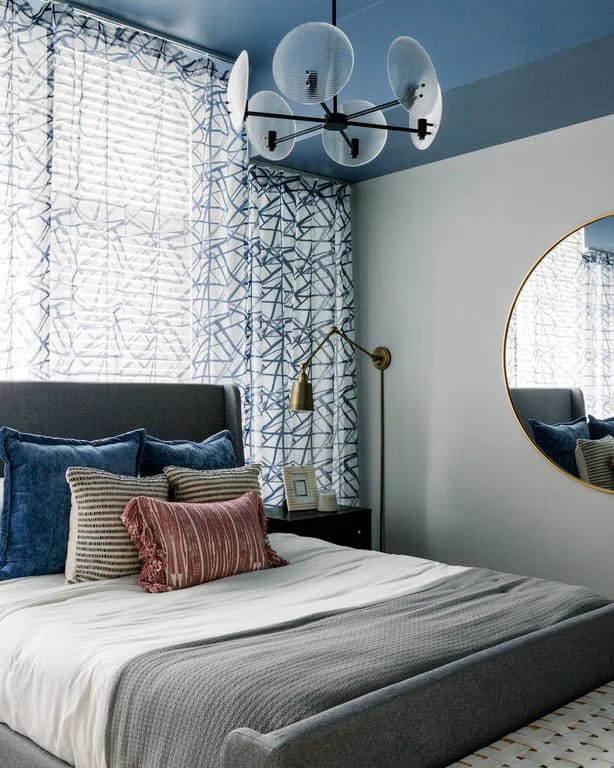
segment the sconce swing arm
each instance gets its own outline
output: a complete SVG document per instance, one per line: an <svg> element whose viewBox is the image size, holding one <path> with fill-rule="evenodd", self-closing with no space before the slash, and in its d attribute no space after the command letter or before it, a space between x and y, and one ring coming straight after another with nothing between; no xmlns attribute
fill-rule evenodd
<svg viewBox="0 0 614 768"><path fill-rule="evenodd" d="M379 370L384 370L389 367L391 360L391 354L387 347L378 346L371 352L356 342L334 325L326 335L307 358L299 364L300 371L299 376L303 375L307 376L307 368L313 359L333 335L337 335L352 346L362 352L370 358L375 368Z"/></svg>
<svg viewBox="0 0 614 768"><path fill-rule="evenodd" d="M314 411L314 406L312 388L307 371L310 363L332 336L337 335L353 347L369 357L374 367L380 371L380 454L379 469L380 529L379 538L381 551L385 551L385 516L384 512L385 492L385 452L384 371L390 366L391 354L387 347L378 346L371 352L351 338L334 325L305 360L299 364L299 375L298 380L293 386L290 398L289 409L295 411Z"/></svg>

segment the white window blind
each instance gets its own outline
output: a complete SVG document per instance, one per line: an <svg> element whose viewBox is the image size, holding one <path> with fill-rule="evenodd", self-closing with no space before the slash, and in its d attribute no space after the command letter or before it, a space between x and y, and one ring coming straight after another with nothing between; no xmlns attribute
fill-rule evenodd
<svg viewBox="0 0 614 768"><path fill-rule="evenodd" d="M190 378L192 359L191 293L192 175L192 125L188 93L181 80L140 70L137 59L129 64L66 46L56 49L53 112L52 225L50 255L50 375L54 378L79 378L83 380L174 380Z"/></svg>

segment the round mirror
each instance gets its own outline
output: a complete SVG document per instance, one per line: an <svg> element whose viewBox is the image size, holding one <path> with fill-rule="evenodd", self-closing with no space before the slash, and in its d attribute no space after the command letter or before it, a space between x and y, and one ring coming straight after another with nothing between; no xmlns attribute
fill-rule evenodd
<svg viewBox="0 0 614 768"><path fill-rule="evenodd" d="M522 283L509 314L504 343L504 368L509 397L519 422L531 441L552 465L581 482L603 491L614 493L614 213L588 222L562 238L537 262Z"/></svg>

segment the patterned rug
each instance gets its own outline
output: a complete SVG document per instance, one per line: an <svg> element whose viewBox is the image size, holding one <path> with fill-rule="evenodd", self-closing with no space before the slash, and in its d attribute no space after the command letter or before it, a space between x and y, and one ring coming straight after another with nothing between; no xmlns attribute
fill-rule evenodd
<svg viewBox="0 0 614 768"><path fill-rule="evenodd" d="M614 685L613 681L550 714L455 763L453 768L566 768L614 768Z"/></svg>

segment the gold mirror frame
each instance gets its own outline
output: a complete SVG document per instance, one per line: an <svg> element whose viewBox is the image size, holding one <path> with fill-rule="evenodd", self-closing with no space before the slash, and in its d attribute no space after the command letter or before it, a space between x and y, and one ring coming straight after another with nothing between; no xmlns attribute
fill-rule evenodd
<svg viewBox="0 0 614 768"><path fill-rule="evenodd" d="M579 230L587 227L596 222L610 217L614 218L614 211L613 211L588 220L570 230L550 246L532 266L523 279L515 294L510 308L507 314L502 349L502 363L505 388L507 399L515 418L522 433L534 450L549 464L564 476L592 490L607 494L614 495L614 490L607 489L587 482L565 471L541 450L536 444L523 425L514 406L510 393L510 389L507 372L507 362L506 357L507 341L511 319L520 295L526 284L536 269L549 254L555 248L570 236Z"/></svg>

